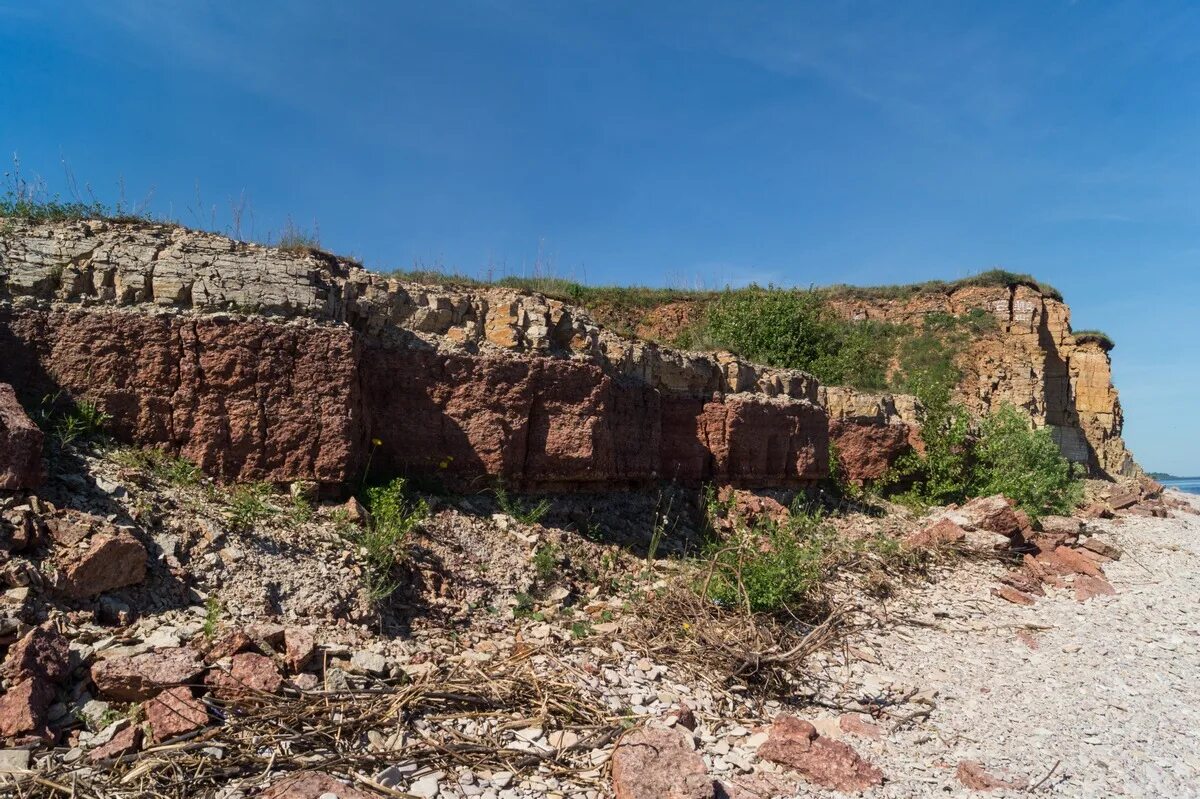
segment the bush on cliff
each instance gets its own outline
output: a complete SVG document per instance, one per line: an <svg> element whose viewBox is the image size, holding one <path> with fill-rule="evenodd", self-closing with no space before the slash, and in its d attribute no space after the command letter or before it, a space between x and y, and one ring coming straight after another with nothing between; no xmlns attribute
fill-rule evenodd
<svg viewBox="0 0 1200 799"><path fill-rule="evenodd" d="M1065 459L1047 429L1034 429L1029 419L1015 407L1006 404L983 420L979 439L973 450L975 464L971 494L982 496L1000 493L1011 499L1032 517L1069 514L1082 499L1083 485L1074 472L1074 466Z"/></svg>
<svg viewBox="0 0 1200 799"><path fill-rule="evenodd" d="M939 505L960 502L971 497L1004 494L1032 517L1069 514L1082 498L1083 484L1046 429L1034 429L1028 417L1011 405L1006 405L981 420L977 431L972 431L969 415L962 406L951 402L935 403L924 408L922 436L925 446L925 453L912 452L902 458L887 481L892 484L905 483L911 487L900 497L918 505Z"/></svg>
<svg viewBox="0 0 1200 799"><path fill-rule="evenodd" d="M866 390L886 389L888 365L894 351L898 329L892 325L866 321L855 322L842 319L831 310L821 293L814 291L797 291L753 287L722 293L708 308L704 333L707 346L729 349L755 362L777 367L800 369L811 373L826 384L849 385Z"/></svg>

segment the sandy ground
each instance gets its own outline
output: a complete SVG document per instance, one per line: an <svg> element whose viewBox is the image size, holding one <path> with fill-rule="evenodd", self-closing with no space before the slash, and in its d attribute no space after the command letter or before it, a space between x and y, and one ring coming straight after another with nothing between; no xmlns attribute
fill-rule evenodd
<svg viewBox="0 0 1200 799"><path fill-rule="evenodd" d="M1079 604L1068 591L1053 590L1033 607L1014 606L990 595L989 565L969 566L911 596L914 614L927 625L901 625L867 638L879 665L856 659L842 674L847 691L871 694L892 684L936 692L930 717L889 733L877 744L854 738L854 745L883 769L890 782L867 796L890 797L969 796L953 774L960 760L977 760L992 774L1025 778L1027 789L994 791L993 796L1047 795L1077 797L1200 797L1200 516L1180 514L1171 519L1133 518L1095 523L1102 536L1124 550L1123 558L1104 567L1118 594ZM1017 639L1021 629L1034 636L1036 649ZM1188 499L1200 509L1200 496Z"/></svg>

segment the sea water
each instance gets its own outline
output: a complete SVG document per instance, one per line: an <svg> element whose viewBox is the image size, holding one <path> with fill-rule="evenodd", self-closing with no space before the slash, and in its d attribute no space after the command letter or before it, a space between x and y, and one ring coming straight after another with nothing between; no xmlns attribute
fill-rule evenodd
<svg viewBox="0 0 1200 799"><path fill-rule="evenodd" d="M1184 492L1196 494L1200 494L1200 477L1182 477L1180 478L1165 479L1161 481L1164 486L1177 489Z"/></svg>

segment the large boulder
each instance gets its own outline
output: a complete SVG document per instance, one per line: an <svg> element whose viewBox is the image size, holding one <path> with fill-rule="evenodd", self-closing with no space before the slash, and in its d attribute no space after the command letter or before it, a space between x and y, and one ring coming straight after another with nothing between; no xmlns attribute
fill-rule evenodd
<svg viewBox="0 0 1200 799"><path fill-rule="evenodd" d="M198 652L189 648L173 648L144 654L109 658L93 664L91 668L91 676L101 696L118 701L141 701L153 698L165 689L193 682L205 668Z"/></svg>
<svg viewBox="0 0 1200 799"><path fill-rule="evenodd" d="M1013 507L1012 503L1002 495L998 494L992 496L976 498L968 502L957 512L965 521L964 528L986 531L1013 538L1029 526L1027 518Z"/></svg>
<svg viewBox="0 0 1200 799"><path fill-rule="evenodd" d="M209 720L207 709L203 703L193 697L191 690L185 686L179 686L165 690L145 704L146 717L150 725L154 740L160 742L201 728L207 725Z"/></svg>
<svg viewBox="0 0 1200 799"><path fill-rule="evenodd" d="M865 760L848 744L820 735L812 723L783 714L774 721L768 731L768 739L758 750L758 757L799 772L816 785L838 791L861 791L882 784L883 776L880 770Z"/></svg>
<svg viewBox="0 0 1200 799"><path fill-rule="evenodd" d="M678 729L639 728L625 735L618 743L612 757L612 779L616 799L713 799L717 793L713 778L708 775L703 759L686 740L686 733Z"/></svg>
<svg viewBox="0 0 1200 799"><path fill-rule="evenodd" d="M84 550L71 550L63 559L59 589L68 597L81 599L126 586L138 584L145 579L148 554L144 545L125 529L96 535Z"/></svg>
<svg viewBox="0 0 1200 799"><path fill-rule="evenodd" d="M15 682L31 678L60 684L70 673L68 640L49 624L34 628L12 646L0 671L7 680Z"/></svg>
<svg viewBox="0 0 1200 799"><path fill-rule="evenodd" d="M41 735L45 732L46 714L55 694L53 687L45 680L34 678L29 678L9 688L0 698L0 739L28 735Z"/></svg>
<svg viewBox="0 0 1200 799"><path fill-rule="evenodd" d="M13 490L33 488L40 484L43 477L42 459L43 436L41 430L29 419L17 399L13 388L6 383L0 383L0 490Z"/></svg>

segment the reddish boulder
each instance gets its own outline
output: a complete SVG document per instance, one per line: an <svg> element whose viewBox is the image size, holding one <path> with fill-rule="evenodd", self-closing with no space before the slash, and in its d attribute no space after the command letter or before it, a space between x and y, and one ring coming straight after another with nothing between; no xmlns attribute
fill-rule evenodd
<svg viewBox="0 0 1200 799"><path fill-rule="evenodd" d="M1028 594L1011 586L1006 585L991 590L992 594L1011 603L1016 604L1030 606L1035 604L1035 599Z"/></svg>
<svg viewBox="0 0 1200 799"><path fill-rule="evenodd" d="M45 680L54 683L61 683L70 673L69 641L52 626L47 624L35 628L12 646L0 671L9 682L18 682L25 679Z"/></svg>
<svg viewBox="0 0 1200 799"><path fill-rule="evenodd" d="M928 549L952 546L959 544L966 540L967 534L959 525L949 518L943 518L933 524L905 537L904 542L908 547L916 549Z"/></svg>
<svg viewBox="0 0 1200 799"><path fill-rule="evenodd" d="M1109 542L1108 542L1094 536L1083 541L1080 546L1084 549L1090 551L1110 560L1119 560L1123 554L1122 550Z"/></svg>
<svg viewBox="0 0 1200 799"><path fill-rule="evenodd" d="M272 659L266 656L251 652L244 652L233 656L229 671L215 670L208 675L208 681L218 696L225 698L248 693L276 693L283 683L282 676Z"/></svg>
<svg viewBox="0 0 1200 799"><path fill-rule="evenodd" d="M1113 510L1120 510L1128 508L1138 503L1141 498L1140 494L1136 491L1124 488L1115 488L1105 498L1108 506Z"/></svg>
<svg viewBox="0 0 1200 799"><path fill-rule="evenodd" d="M1105 504L1098 502L1094 502L1085 507L1080 515L1085 518L1095 518L1112 519L1114 514L1111 509Z"/></svg>
<svg viewBox="0 0 1200 799"><path fill-rule="evenodd" d="M96 662L91 668L92 679L101 695L119 701L141 701L152 698L167 688L193 683L205 668L197 652L188 648L173 648L134 656L110 658Z"/></svg>
<svg viewBox="0 0 1200 799"><path fill-rule="evenodd" d="M54 690L46 681L32 677L16 684L0 697L0 737L5 738L31 734L41 735L45 732L46 712L54 698Z"/></svg>
<svg viewBox="0 0 1200 799"><path fill-rule="evenodd" d="M260 799L319 799L324 796L334 796L338 799L377 799L377 794L368 794L351 787L324 773L308 771L302 771L283 777L260 794Z"/></svg>
<svg viewBox="0 0 1200 799"><path fill-rule="evenodd" d="M911 430L905 423L889 424L851 419L835 419L829 423L829 437L836 450L838 475L847 481L857 484L882 479L901 456L912 449L910 442Z"/></svg>
<svg viewBox="0 0 1200 799"><path fill-rule="evenodd" d="M42 460L43 434L25 413L17 399L13 388L6 383L0 383L0 490L17 490L37 487L43 479Z"/></svg>
<svg viewBox="0 0 1200 799"><path fill-rule="evenodd" d="M719 490L718 499L729 506L731 519L736 519L746 526L752 527L760 521L783 523L789 518L790 512L788 508L772 497L749 490L739 489L726 485Z"/></svg>
<svg viewBox="0 0 1200 799"><path fill-rule="evenodd" d="M956 772L956 776L960 783L972 790L988 791L1002 788L1018 790L1028 787L1028 781L1023 778L1001 779L989 774L978 762L964 760L959 763Z"/></svg>
<svg viewBox="0 0 1200 799"><path fill-rule="evenodd" d="M883 729L875 724L866 720L862 715L854 713L843 714L839 719L839 727L844 732L876 740L881 740L883 736Z"/></svg>
<svg viewBox="0 0 1200 799"><path fill-rule="evenodd" d="M685 733L677 729L638 728L628 733L619 740L612 757L612 780L616 799L713 799L716 795L716 788L700 755L687 744Z"/></svg>
<svg viewBox="0 0 1200 799"><path fill-rule="evenodd" d="M121 530L114 533L97 535L83 553L69 555L63 565L62 577L59 588L66 596L76 599L82 599L118 588L141 583L145 578L148 554L145 548L131 533Z"/></svg>
<svg viewBox="0 0 1200 799"><path fill-rule="evenodd" d="M1039 596L1043 596L1045 593L1040 579L1026 570L1013 570L1000 577L1000 580L1006 584L1018 590L1031 595Z"/></svg>
<svg viewBox="0 0 1200 799"><path fill-rule="evenodd" d="M341 507L339 510L351 522L362 525L368 524L369 519L369 514L365 506L355 497L351 496Z"/></svg>
<svg viewBox="0 0 1200 799"><path fill-rule="evenodd" d="M784 714L774 721L768 731L768 739L758 750L759 757L797 771L819 786L840 791L861 791L883 783L883 775L879 770L864 759L849 745L820 735L811 723Z"/></svg>
<svg viewBox="0 0 1200 799"><path fill-rule="evenodd" d="M309 663L315 653L316 647L315 638L312 631L297 627L290 627L285 631L284 642L285 651L284 656L288 668L295 673L301 670Z"/></svg>
<svg viewBox="0 0 1200 799"><path fill-rule="evenodd" d="M247 633L239 629L228 633L215 641L205 654L205 662L210 665L224 659L229 658L245 650L253 647L253 641Z"/></svg>
<svg viewBox="0 0 1200 799"><path fill-rule="evenodd" d="M1068 538L1075 538L1082 532L1084 523L1081 519L1063 516L1043 516L1038 520L1037 527L1039 531L1053 535L1061 535Z"/></svg>
<svg viewBox="0 0 1200 799"><path fill-rule="evenodd" d="M1028 519L1014 509L1010 501L1002 495L996 495L972 499L957 512L966 520L966 526L1007 536L1014 537L1028 527Z"/></svg>
<svg viewBox="0 0 1200 799"><path fill-rule="evenodd" d="M88 758L91 762L95 763L129 754L140 750L143 738L143 732L140 726L131 725L115 733L110 740L89 752Z"/></svg>
<svg viewBox="0 0 1200 799"><path fill-rule="evenodd" d="M1040 560L1029 554L1025 554L1021 560L1025 569L1033 578L1043 583L1054 583L1058 581L1053 575L1047 565Z"/></svg>
<svg viewBox="0 0 1200 799"><path fill-rule="evenodd" d="M1081 603L1097 596L1108 595L1115 595L1116 591L1108 581L1101 577L1086 575L1080 575L1075 578L1072 586L1074 590L1076 600Z"/></svg>
<svg viewBox="0 0 1200 799"><path fill-rule="evenodd" d="M1098 577L1103 577L1103 571L1094 561L1072 548L1061 546L1053 551L1046 560L1061 573L1073 573Z"/></svg>
<svg viewBox="0 0 1200 799"><path fill-rule="evenodd" d="M193 697L190 689L185 686L178 686L164 691L144 705L153 738L157 743L201 728L207 725L209 720L206 706Z"/></svg>
<svg viewBox="0 0 1200 799"><path fill-rule="evenodd" d="M60 511L55 515L44 519L44 525L51 539L55 544L65 547L74 547L93 534L100 527L108 524L94 515L68 509Z"/></svg>

